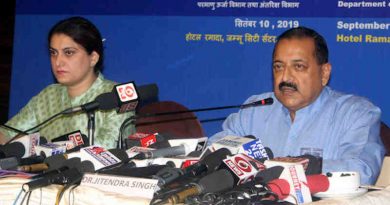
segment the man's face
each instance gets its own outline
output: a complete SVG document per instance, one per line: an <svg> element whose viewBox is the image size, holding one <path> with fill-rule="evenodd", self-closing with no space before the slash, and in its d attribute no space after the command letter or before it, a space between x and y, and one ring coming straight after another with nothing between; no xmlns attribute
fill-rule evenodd
<svg viewBox="0 0 390 205"><path fill-rule="evenodd" d="M314 40L310 38L294 38L290 39L286 39L280 40L275 49L273 59L274 92L276 97L290 112L294 112L312 103L319 95L323 88L328 82L331 70L331 67L329 63L319 65L316 61Z"/></svg>

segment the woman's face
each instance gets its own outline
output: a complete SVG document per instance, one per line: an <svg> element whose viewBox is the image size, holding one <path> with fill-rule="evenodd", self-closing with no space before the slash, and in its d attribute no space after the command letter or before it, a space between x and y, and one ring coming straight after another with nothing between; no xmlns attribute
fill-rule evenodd
<svg viewBox="0 0 390 205"><path fill-rule="evenodd" d="M80 45L74 41L68 36L64 34L55 34L51 37L50 44L50 48L49 48L51 64L53 73L59 83L68 87L74 87L92 81L96 78L96 74L94 72L94 67L98 60L99 56L95 51L90 54Z"/></svg>

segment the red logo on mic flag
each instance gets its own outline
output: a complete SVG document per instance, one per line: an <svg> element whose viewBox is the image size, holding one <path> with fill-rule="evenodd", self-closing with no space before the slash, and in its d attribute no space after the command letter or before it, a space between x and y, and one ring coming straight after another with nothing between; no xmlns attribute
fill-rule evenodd
<svg viewBox="0 0 390 205"><path fill-rule="evenodd" d="M121 102L125 102L133 100L138 98L138 96L137 94L133 83L125 83L127 84L118 85L116 88L117 91Z"/></svg>
<svg viewBox="0 0 390 205"><path fill-rule="evenodd" d="M241 170L245 172L251 172L252 170L251 166L248 161L239 156L235 157L234 156L234 160L236 164L240 169Z"/></svg>
<svg viewBox="0 0 390 205"><path fill-rule="evenodd" d="M233 172L236 177L237 184L242 184L247 182L253 180L254 177L259 171L264 170L264 165L263 165L259 162L255 163L256 160L242 153L240 153L223 160L224 163L228 168L231 172ZM262 165L260 166L256 166L259 164L258 163Z"/></svg>
<svg viewBox="0 0 390 205"><path fill-rule="evenodd" d="M75 145L76 146L83 145L84 143L84 142L81 135L80 131L75 132L77 133L73 133L69 135L68 136L69 140L71 140Z"/></svg>

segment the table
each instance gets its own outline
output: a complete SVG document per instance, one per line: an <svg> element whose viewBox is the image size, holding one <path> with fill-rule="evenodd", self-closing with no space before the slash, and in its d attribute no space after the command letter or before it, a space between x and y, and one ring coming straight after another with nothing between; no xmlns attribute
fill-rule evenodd
<svg viewBox="0 0 390 205"><path fill-rule="evenodd" d="M132 205L149 205L150 200L142 198L138 198L130 197L116 193L104 192L92 187L84 186L79 186L72 190L67 190L64 194L60 202L60 205L88 205L95 204L93 205L122 204L129 204L130 200ZM29 181L28 179L19 178L11 177L7 178L0 179L0 205L12 205L20 192L23 184ZM33 205L51 205L55 204L57 192L60 190L61 186L59 185L51 185L49 186L35 190L32 193L28 204ZM18 201L17 205L19 205L21 201L21 196ZM23 204L27 204L26 199Z"/></svg>
<svg viewBox="0 0 390 205"><path fill-rule="evenodd" d="M70 204L75 205L88 205L92 204L96 205L119 204L129 204L130 201L132 205L149 205L150 200L142 198L138 198L130 197L116 193L104 192L94 188L86 186L77 186L73 191L68 190L65 192L61 200L60 205L66 205ZM329 199L308 203L305 205L336 205L340 204L345 205L390 205L390 186L387 186L385 189L381 190L367 192L366 194L352 199ZM20 192L23 184L29 181L27 179L12 177L0 179L0 205L12 205ZM32 192L29 203L31 205L54 205L57 193L61 186L57 185L51 185L41 189L35 190ZM17 204L19 205L21 200L20 199ZM26 201L22 204L27 204Z"/></svg>

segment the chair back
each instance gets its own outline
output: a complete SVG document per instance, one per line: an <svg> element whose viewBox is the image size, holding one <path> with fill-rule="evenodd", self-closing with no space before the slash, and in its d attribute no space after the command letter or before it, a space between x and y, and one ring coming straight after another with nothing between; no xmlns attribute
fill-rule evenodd
<svg viewBox="0 0 390 205"><path fill-rule="evenodd" d="M136 128L137 132L148 133L153 133L157 132L163 134L169 135L169 137L176 138L199 138L205 136L204 131L201 124L196 116L193 112L186 112L190 110L182 105L176 102L170 101L162 101L148 104L142 107L138 110L137 115L140 116L150 115L150 117L141 117L136 120ZM184 113L168 114L173 112L182 112Z"/></svg>
<svg viewBox="0 0 390 205"><path fill-rule="evenodd" d="M380 136L383 143L386 151L385 155L388 156L390 156L390 128L383 122L381 122L380 132Z"/></svg>
<svg viewBox="0 0 390 205"><path fill-rule="evenodd" d="M386 187L390 185L390 157L386 155L383 161L380 173L378 178L375 184L377 186L381 186Z"/></svg>

